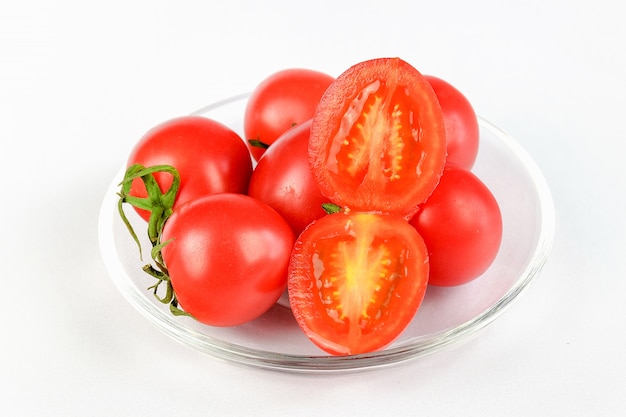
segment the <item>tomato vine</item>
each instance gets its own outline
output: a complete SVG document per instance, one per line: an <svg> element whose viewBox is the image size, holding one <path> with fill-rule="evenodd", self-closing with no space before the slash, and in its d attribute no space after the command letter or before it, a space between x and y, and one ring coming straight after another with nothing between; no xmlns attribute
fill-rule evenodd
<svg viewBox="0 0 626 417"><path fill-rule="evenodd" d="M168 271L161 254L161 249L172 240L161 242L161 236L165 223L172 213L174 204L180 185L180 176L176 168L168 165L158 165L150 167L145 167L140 164L133 164L127 168L123 179L120 184L120 188L118 204L118 212L131 236L139 248L140 258L143 259L143 251L138 237L124 211L123 205L127 203L136 208L146 210L150 212L147 231L151 246L151 258L156 267L149 263L142 268L144 272L156 279L156 283L148 288L153 291L154 296L163 304L168 304L173 315L190 315L178 307L178 302L170 280ZM162 192L153 174L157 172L163 172L171 174L173 178L172 183L166 191ZM147 191L147 197L138 197L130 195L131 185L135 179L140 179L144 184ZM163 283L166 287L164 296L160 296L158 290Z"/></svg>

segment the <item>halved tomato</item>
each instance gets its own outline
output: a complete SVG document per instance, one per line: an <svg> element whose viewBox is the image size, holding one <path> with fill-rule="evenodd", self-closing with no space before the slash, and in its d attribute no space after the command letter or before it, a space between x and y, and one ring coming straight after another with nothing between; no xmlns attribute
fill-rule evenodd
<svg viewBox="0 0 626 417"><path fill-rule="evenodd" d="M398 215L341 211L318 219L306 228L296 241L290 262L288 277L288 292L292 311L299 325L312 342L325 351L335 355L359 354L381 349L393 341L406 327L413 318L423 299L427 285L429 273L428 252L423 240L415 229L405 219Z"/></svg>
<svg viewBox="0 0 626 417"><path fill-rule="evenodd" d="M309 147L310 163L321 192L333 202L354 211L370 211L400 214L407 217L415 213L419 204L425 201L437 185L445 163L446 155L445 125L439 101L431 85L418 70L399 58L379 58L356 64L338 77L329 87L323 95L312 123Z"/></svg>

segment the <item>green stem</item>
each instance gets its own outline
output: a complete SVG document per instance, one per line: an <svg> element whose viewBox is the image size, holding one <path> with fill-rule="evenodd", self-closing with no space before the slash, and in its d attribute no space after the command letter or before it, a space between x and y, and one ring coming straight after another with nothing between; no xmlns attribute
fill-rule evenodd
<svg viewBox="0 0 626 417"><path fill-rule="evenodd" d="M322 206L323 210L327 213L325 214L333 214L338 212L341 211L342 208L338 205L333 203L323 203Z"/></svg>
<svg viewBox="0 0 626 417"><path fill-rule="evenodd" d="M157 268L149 264L143 267L144 272L156 279L155 284L148 288L160 302L170 305L170 311L175 315L190 315L178 307L178 302L171 283L168 271L162 257L162 248L171 242L171 239L165 242L161 242L161 235L166 222L173 212L173 207L180 185L180 175L174 167L167 165L158 165L150 167L145 167L139 164L129 166L120 185L118 205L118 211L131 236L139 248L140 259L143 259L142 247L138 237L124 211L123 207L125 203L139 209L146 210L150 212L147 228L148 237L152 246L151 251L151 258ZM172 185L163 193L154 176L158 172L164 172L172 175ZM132 182L139 179L144 183L147 193L147 197L138 197L130 195ZM162 297L158 294L158 289L164 282L166 286L166 294Z"/></svg>
<svg viewBox="0 0 626 417"><path fill-rule="evenodd" d="M268 149L270 145L263 142L258 139L249 139L248 142L249 142L251 146L256 147L263 149Z"/></svg>

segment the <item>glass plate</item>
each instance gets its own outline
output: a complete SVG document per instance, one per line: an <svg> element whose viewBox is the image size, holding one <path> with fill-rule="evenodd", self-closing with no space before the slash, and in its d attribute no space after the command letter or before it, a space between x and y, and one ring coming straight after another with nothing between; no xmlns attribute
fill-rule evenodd
<svg viewBox="0 0 626 417"><path fill-rule="evenodd" d="M473 170L493 192L501 208L504 228L501 248L492 266L478 279L459 287L430 287L418 312L406 330L386 349L373 353L348 356L329 356L312 344L298 327L284 297L263 316L247 324L230 328L209 327L186 317L173 317L166 306L157 301L148 289L154 280L141 270L143 263L139 258L138 250L117 213L117 191L124 169L120 170L106 191L99 218L99 238L102 256L112 280L127 301L160 330L188 347L215 357L247 365L278 370L305 372L345 371L378 368L425 356L467 340L477 334L501 315L535 278L548 257L554 239L555 227L555 214L550 190L540 170L531 158L514 139L487 121L480 119L481 144L478 157ZM225 123L243 136L243 118L247 95L243 94L219 102L194 112ZM142 223L132 209L125 211L134 225ZM147 239L142 242L145 248L150 248Z"/></svg>

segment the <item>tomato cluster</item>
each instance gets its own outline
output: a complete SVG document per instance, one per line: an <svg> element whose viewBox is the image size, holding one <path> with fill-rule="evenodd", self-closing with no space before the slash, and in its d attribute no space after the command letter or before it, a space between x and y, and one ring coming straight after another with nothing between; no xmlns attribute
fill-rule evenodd
<svg viewBox="0 0 626 417"><path fill-rule="evenodd" d="M129 202L148 223L154 265L145 269L158 280L153 291L164 282L168 290L163 298L176 314L187 314L210 326L236 326L261 316L287 289L293 316L310 340L326 352L338 355L365 353L381 349L393 341L416 315L428 285L457 286L479 277L494 261L502 236L502 220L497 202L487 187L471 171L479 148L478 120L470 103L455 87L438 78L424 75L400 58L383 58L360 62L336 77L303 68L280 71L263 80L249 98L244 116L245 139L216 120L195 116L175 118L151 129L137 144L128 159L128 169L120 191L120 212L135 237L121 206Z"/></svg>

